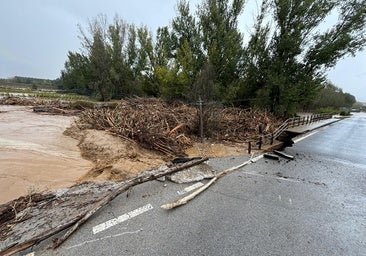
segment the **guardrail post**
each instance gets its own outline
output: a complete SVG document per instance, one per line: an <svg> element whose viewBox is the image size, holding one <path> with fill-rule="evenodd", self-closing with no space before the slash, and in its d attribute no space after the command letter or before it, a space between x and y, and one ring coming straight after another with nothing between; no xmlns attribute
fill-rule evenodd
<svg viewBox="0 0 366 256"><path fill-rule="evenodd" d="M262 142L263 139L261 135L259 138L258 147L258 149L261 150L263 141Z"/></svg>
<svg viewBox="0 0 366 256"><path fill-rule="evenodd" d="M274 139L274 135L275 134L271 133L270 141L270 145L273 145Z"/></svg>

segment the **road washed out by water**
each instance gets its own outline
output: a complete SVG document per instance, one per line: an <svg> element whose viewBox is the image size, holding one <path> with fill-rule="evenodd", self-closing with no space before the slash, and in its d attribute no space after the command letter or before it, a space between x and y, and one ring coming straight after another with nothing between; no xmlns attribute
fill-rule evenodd
<svg viewBox="0 0 366 256"><path fill-rule="evenodd" d="M16 106L0 106L0 204L31 193L67 186L72 184L80 177L89 171L92 166L92 163L82 158L79 148L77 147L78 141L67 136L63 135L63 131L72 124L74 117L53 115L42 115L34 113L30 107Z"/></svg>

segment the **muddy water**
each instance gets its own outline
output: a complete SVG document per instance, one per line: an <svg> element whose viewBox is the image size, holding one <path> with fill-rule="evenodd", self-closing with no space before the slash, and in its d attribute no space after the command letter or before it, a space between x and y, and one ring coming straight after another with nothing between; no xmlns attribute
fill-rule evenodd
<svg viewBox="0 0 366 256"><path fill-rule="evenodd" d="M89 161L83 159L77 146L78 141L63 135L63 131L73 122L73 117L46 115L40 115L32 112L32 108L19 106L0 106L0 204L27 194L61 187L71 185L81 176L88 172L92 165Z"/></svg>

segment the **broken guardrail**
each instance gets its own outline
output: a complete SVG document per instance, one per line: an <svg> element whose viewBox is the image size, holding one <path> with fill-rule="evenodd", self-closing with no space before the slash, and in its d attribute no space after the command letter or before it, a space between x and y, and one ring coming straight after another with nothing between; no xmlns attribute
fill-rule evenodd
<svg viewBox="0 0 366 256"><path fill-rule="evenodd" d="M258 149L261 150L263 145L273 145L274 140L275 140L285 131L289 128L295 127L303 125L306 125L317 122L321 120L324 120L332 118L332 114L314 114L312 115L302 116L290 118L283 122L276 130L271 133L264 135L258 136L255 142L257 146ZM249 155L251 153L252 145L253 141L249 141L248 144L248 151Z"/></svg>

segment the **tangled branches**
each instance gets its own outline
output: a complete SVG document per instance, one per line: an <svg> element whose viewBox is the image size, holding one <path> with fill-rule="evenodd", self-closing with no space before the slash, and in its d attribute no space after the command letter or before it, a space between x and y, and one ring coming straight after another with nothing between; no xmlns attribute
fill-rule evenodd
<svg viewBox="0 0 366 256"><path fill-rule="evenodd" d="M169 104L159 99L147 98L133 98L135 99L124 100L113 109L105 108L98 108L85 110L81 115L78 123L79 127L106 130L118 136L134 140L146 148L153 149L164 153L168 155L182 155L183 150L192 144L192 142L188 135L192 134L196 120L196 109L182 103L177 103Z"/></svg>
<svg viewBox="0 0 366 256"><path fill-rule="evenodd" d="M83 111L78 122L78 126L83 129L91 129L106 130L115 135L124 138L133 140L146 148L156 150L168 155L183 155L184 149L192 145L195 140L197 140L199 121L197 108L180 102L169 103L155 98L135 98L121 101L115 108L94 108ZM210 124L205 125L205 136L217 140L223 140L239 142L247 141L258 134L258 128L261 124L265 133L273 131L281 122L276 117L269 112L250 109L232 108L220 108L216 106L208 118Z"/></svg>

